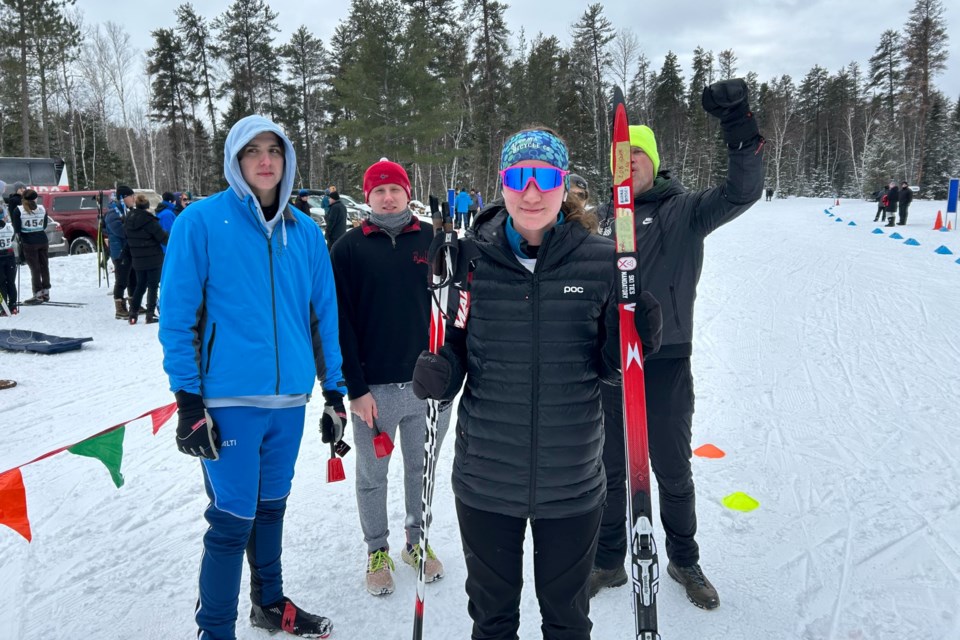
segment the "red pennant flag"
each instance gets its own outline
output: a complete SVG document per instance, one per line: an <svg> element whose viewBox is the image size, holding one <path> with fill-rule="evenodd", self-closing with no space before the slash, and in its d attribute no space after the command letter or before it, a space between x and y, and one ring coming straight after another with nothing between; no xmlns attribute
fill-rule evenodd
<svg viewBox="0 0 960 640"><path fill-rule="evenodd" d="M24 537L29 543L32 537L28 516L25 489L20 468L14 468L0 475L0 523L14 530Z"/></svg>
<svg viewBox="0 0 960 640"><path fill-rule="evenodd" d="M153 425L153 435L156 435L160 429L171 417L177 410L177 404L175 402L168 405L153 410L148 414L151 416Z"/></svg>

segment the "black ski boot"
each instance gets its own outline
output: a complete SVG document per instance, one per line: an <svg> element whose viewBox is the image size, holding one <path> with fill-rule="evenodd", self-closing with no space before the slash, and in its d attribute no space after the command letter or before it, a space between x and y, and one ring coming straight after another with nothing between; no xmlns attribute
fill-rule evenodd
<svg viewBox="0 0 960 640"><path fill-rule="evenodd" d="M597 567L593 567L590 574L589 597L593 598L601 589L609 587L618 587L624 585L628 580L626 572L622 565L613 569L604 569Z"/></svg>
<svg viewBox="0 0 960 640"><path fill-rule="evenodd" d="M299 637L314 638L327 638L333 630L332 622L327 618L311 614L302 610L286 597L279 602L266 606L253 605L251 609L250 620L253 627L265 629L274 632L283 631Z"/></svg>
<svg viewBox="0 0 960 640"><path fill-rule="evenodd" d="M683 586L690 601L697 606L708 610L717 608L720 603L717 591L706 577L698 564L686 567L680 567L669 561L667 572L672 578Z"/></svg>

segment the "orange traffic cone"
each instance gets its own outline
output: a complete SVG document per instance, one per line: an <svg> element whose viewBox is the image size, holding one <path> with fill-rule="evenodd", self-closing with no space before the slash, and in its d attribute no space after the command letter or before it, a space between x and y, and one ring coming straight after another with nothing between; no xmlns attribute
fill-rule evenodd
<svg viewBox="0 0 960 640"><path fill-rule="evenodd" d="M938 210L938 211L935 223L933 230L938 230L942 228L943 226L942 214L940 210Z"/></svg>
<svg viewBox="0 0 960 640"><path fill-rule="evenodd" d="M952 231L953 229L952 224L953 223L948 221L947 226L948 230Z"/></svg>
<svg viewBox="0 0 960 640"><path fill-rule="evenodd" d="M840 200L838 199L836 199L835 205L838 206L840 205Z"/></svg>

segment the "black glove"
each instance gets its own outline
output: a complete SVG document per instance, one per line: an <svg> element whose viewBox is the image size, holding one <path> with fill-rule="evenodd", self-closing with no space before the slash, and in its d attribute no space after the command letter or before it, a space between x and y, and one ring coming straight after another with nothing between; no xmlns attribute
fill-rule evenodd
<svg viewBox="0 0 960 640"><path fill-rule="evenodd" d="M661 307L657 299L648 291L641 291L639 300L636 306L634 319L637 332L642 344L644 358L659 351L661 345L663 324Z"/></svg>
<svg viewBox="0 0 960 640"><path fill-rule="evenodd" d="M435 234L428 250L428 260L431 268L429 288L434 289L447 285L453 276L457 266L459 247L459 239L455 231L443 232ZM446 255L450 256L452 268L449 272L447 268ZM441 283L433 284L433 275L440 275Z"/></svg>
<svg viewBox="0 0 960 640"><path fill-rule="evenodd" d="M334 444L342 440L347 414L343 401L343 395L336 391L323 391L323 395L325 399L324 411L321 417L320 426L321 436L322 442Z"/></svg>
<svg viewBox="0 0 960 640"><path fill-rule="evenodd" d="M706 87L702 95L702 105L705 111L711 115L720 119L725 141L730 147L739 147L760 135L755 118L749 109L747 85L743 79L732 79L715 83Z"/></svg>
<svg viewBox="0 0 960 640"><path fill-rule="evenodd" d="M440 207L438 198L434 195L429 195L429 206L432 218L436 214L440 214Z"/></svg>
<svg viewBox="0 0 960 640"><path fill-rule="evenodd" d="M463 380L463 373L458 360L446 347L442 347L439 354L435 354L429 351L423 351L418 358L413 375L413 392L419 399L431 399L450 402L459 390Z"/></svg>
<svg viewBox="0 0 960 640"><path fill-rule="evenodd" d="M188 455L214 460L219 459L220 435L219 430L213 420L206 411L203 400L199 395L184 391L179 391L175 393L179 416L176 434L177 447L179 451Z"/></svg>

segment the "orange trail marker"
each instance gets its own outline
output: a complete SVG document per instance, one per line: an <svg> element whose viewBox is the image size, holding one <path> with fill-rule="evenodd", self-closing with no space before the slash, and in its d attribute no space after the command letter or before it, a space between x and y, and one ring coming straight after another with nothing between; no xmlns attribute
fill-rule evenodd
<svg viewBox="0 0 960 640"><path fill-rule="evenodd" d="M749 512L759 507L759 502L750 496L742 492L736 492L723 498L722 502L727 507L732 510L744 512Z"/></svg>
<svg viewBox="0 0 960 640"><path fill-rule="evenodd" d="M717 459L725 457L725 452L712 444L704 444L692 452L699 457Z"/></svg>

